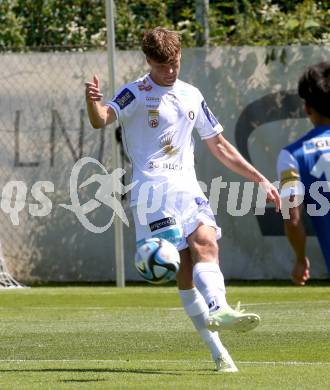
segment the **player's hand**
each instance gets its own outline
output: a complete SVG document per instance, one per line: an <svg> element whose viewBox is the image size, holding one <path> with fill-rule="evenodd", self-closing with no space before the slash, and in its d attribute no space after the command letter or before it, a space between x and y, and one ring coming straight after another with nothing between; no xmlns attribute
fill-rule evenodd
<svg viewBox="0 0 330 390"><path fill-rule="evenodd" d="M278 191L276 187L271 183L267 180L259 183L259 184L266 195L266 202L272 202L275 204L275 208L276 212L279 212L281 208L281 199Z"/></svg>
<svg viewBox="0 0 330 390"><path fill-rule="evenodd" d="M89 101L94 102L99 101L102 99L103 95L100 91L99 86L99 80L97 76L95 75L93 76L93 80L94 81L85 83L86 88L85 90L86 100Z"/></svg>
<svg viewBox="0 0 330 390"><path fill-rule="evenodd" d="M295 264L291 275L293 283L300 286L304 286L306 282L310 279L310 263L308 257L303 257L305 258L301 260L297 259Z"/></svg>

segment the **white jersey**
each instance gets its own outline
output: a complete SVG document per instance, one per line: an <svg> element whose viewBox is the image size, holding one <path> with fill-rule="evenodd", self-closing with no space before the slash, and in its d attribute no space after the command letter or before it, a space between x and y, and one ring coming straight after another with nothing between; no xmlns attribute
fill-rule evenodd
<svg viewBox="0 0 330 390"><path fill-rule="evenodd" d="M205 139L213 137L220 133L223 129L208 107L200 91L191 85L180 80L176 80L175 85L168 87L163 87L154 83L148 74L122 87L107 104L115 110L117 118L122 128L122 137L124 146L133 166L133 176L132 181L137 183L133 188L131 195L131 206L138 202L139 190L143 183L149 182L156 187L164 183L176 192L188 192L195 191L202 196L202 192L197 182L194 166L194 142L192 134L193 129L196 128L201 138Z"/></svg>

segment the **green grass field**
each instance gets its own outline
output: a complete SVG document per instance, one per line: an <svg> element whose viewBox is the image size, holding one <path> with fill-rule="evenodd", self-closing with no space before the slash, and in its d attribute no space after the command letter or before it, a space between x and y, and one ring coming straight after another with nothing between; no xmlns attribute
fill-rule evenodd
<svg viewBox="0 0 330 390"><path fill-rule="evenodd" d="M0 296L0 389L57 389L185 389L235 389L239 390L266 389L278 390L299 389L319 389L325 390L330 388L330 283L322 283L299 288L284 284L270 285L254 284L229 285L227 295L228 301L233 305L240 299L243 308L257 312L262 318L262 324L255 330L245 334L223 332L222 339L239 368L239 373L216 373L208 351L198 337L180 305L175 287L130 286L124 289L103 286L69 287L37 287L29 289L1 291Z"/></svg>

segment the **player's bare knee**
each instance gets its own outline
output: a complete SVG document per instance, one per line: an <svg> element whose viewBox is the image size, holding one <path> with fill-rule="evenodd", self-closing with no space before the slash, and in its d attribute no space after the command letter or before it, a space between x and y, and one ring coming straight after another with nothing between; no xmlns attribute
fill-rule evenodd
<svg viewBox="0 0 330 390"><path fill-rule="evenodd" d="M218 257L218 250L219 250L217 242L213 239L209 238L205 236L200 236L190 241L190 248L192 252L195 263L196 261L207 260L216 260Z"/></svg>

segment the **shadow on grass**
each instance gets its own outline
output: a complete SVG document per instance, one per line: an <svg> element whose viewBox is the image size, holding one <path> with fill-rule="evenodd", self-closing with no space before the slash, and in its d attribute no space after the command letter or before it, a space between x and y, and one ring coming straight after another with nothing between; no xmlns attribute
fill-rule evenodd
<svg viewBox="0 0 330 390"><path fill-rule="evenodd" d="M183 374L176 372L174 370L169 371L154 369L139 369L111 368L107 369L95 368L88 369L72 368L73 369L65 368L37 368L33 369L0 369L0 373L19 372L54 373L58 372L59 373L119 373L141 374L158 375L174 375L179 376ZM184 370L179 369L183 372Z"/></svg>
<svg viewBox="0 0 330 390"><path fill-rule="evenodd" d="M236 280L232 279L226 281L226 286L249 286L253 287L262 286L264 287L268 286L273 287L289 287L287 286L295 287L291 280ZM41 282L39 283L29 284L30 287L94 287L116 287L116 283L112 282L47 282L43 283ZM172 281L166 284L158 286L150 284L146 282L133 282L127 281L126 284L127 287L148 287L154 289L158 287L164 288L165 287L175 287L176 283ZM330 278L321 280L317 279L309 280L306 286L316 287L321 286L330 286Z"/></svg>
<svg viewBox="0 0 330 390"><path fill-rule="evenodd" d="M109 379L68 379L66 380L61 380L58 382L69 383L80 383L97 382L103 382L111 380Z"/></svg>

